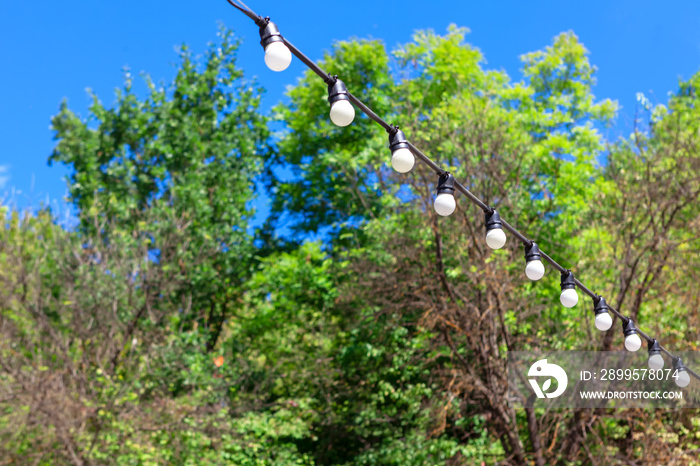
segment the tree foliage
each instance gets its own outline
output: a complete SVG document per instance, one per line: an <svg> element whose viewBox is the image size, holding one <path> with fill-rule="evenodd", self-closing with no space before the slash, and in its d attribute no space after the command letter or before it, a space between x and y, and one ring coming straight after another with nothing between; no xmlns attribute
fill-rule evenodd
<svg viewBox="0 0 700 466"><path fill-rule="evenodd" d="M696 464L700 418L697 411L612 410L545 412L515 408L509 400L506 351L612 349L622 343L616 329L599 338L588 313L558 305L559 276L551 271L538 283L524 279L521 247L513 239L499 252L485 247L483 213L460 197L455 215L439 219L430 206L437 176L419 164L409 175L398 175L388 168L387 135L363 115L345 129L329 122L325 85L309 71L289 91L289 103L277 106L268 118L259 109L261 90L236 67L237 40L225 29L203 57L193 57L185 46L172 84L158 87L147 78L147 96L138 96L128 75L111 108L94 98L88 119L81 119L64 103L52 121L57 143L50 160L70 167L69 191L81 223L73 232L57 226L47 210L34 215L9 214L0 235L0 452L8 463L59 464L641 464L651 458L663 463ZM648 109L629 138L605 142L599 130L614 121L616 103L594 98L595 69L574 33L561 33L545 49L522 56L523 80L514 82L502 71L486 70L481 52L465 42L466 30L451 26L445 35L420 30L410 42L389 53L379 40L337 42L320 63L380 114L401 127L407 137L560 261L671 348L699 349L698 289L700 164L698 75L683 83L667 104ZM264 229L250 229L255 181L265 173L273 210ZM290 218L294 233L321 236L319 241L283 241L271 233ZM269 118L282 121L287 129L278 141L270 140Z"/></svg>

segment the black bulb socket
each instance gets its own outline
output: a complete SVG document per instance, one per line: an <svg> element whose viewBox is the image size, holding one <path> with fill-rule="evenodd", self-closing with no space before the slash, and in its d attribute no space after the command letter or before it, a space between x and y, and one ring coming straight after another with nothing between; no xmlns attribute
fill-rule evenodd
<svg viewBox="0 0 700 466"><path fill-rule="evenodd" d="M502 224L500 216L495 209L485 213L485 218L486 230L487 232L491 230L498 229L502 229Z"/></svg>
<svg viewBox="0 0 700 466"><path fill-rule="evenodd" d="M685 365L680 357L676 357L678 358L675 358L673 363L674 369L680 372L683 371L687 371L687 366Z"/></svg>
<svg viewBox="0 0 700 466"><path fill-rule="evenodd" d="M538 246L534 241L529 245L524 245L526 263L527 262L538 260L541 260L541 252Z"/></svg>
<svg viewBox="0 0 700 466"><path fill-rule="evenodd" d="M344 82L339 79L335 76L330 84L328 84L328 101L332 104L338 101L345 100L349 101L349 92Z"/></svg>
<svg viewBox="0 0 700 466"><path fill-rule="evenodd" d="M449 173L445 173L440 176L438 182L437 190L437 194L449 194L453 195L455 191L455 179L453 175Z"/></svg>
<svg viewBox="0 0 700 466"><path fill-rule="evenodd" d="M269 45L274 42L284 42L284 41L278 28L275 23L272 22L267 19L265 24L261 25L259 30L261 39L260 42L264 50Z"/></svg>
<svg viewBox="0 0 700 466"><path fill-rule="evenodd" d="M655 355L659 355L661 354L661 350L660 345L656 339L654 339L650 342L648 342L648 353L650 357Z"/></svg>
<svg viewBox="0 0 700 466"><path fill-rule="evenodd" d="M575 278L573 272L569 271L566 271L561 273L561 282L560 286L562 291L569 289L576 289Z"/></svg>
<svg viewBox="0 0 700 466"><path fill-rule="evenodd" d="M609 307L606 302L604 298L601 296L594 304L594 311L596 316L603 313L608 313L609 311Z"/></svg>
<svg viewBox="0 0 700 466"><path fill-rule="evenodd" d="M623 333L625 337L638 333L636 328L632 319L626 319L628 320L622 322L623 329Z"/></svg>
<svg viewBox="0 0 700 466"><path fill-rule="evenodd" d="M392 153L400 149L410 149L407 139L405 135L402 131L397 129L394 133L389 135L390 149Z"/></svg>

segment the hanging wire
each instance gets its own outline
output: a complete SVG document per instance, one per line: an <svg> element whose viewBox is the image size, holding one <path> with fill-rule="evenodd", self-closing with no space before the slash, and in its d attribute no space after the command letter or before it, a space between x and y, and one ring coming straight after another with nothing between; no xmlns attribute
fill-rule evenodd
<svg viewBox="0 0 700 466"><path fill-rule="evenodd" d="M240 0L236 0L235 2L231 0L227 0L228 3L237 9L245 14L260 26L259 22L263 18L257 15L248 7Z"/></svg>
<svg viewBox="0 0 700 466"><path fill-rule="evenodd" d="M328 84L333 83L333 78L282 36L284 43L294 55ZM351 93L347 94L351 102L357 106L360 110L391 134L396 128L380 117L369 107ZM407 142L411 152L439 176L448 173L426 155L412 144ZM259 26L267 20L256 14L240 0L227 0L227 2L248 16ZM490 212L494 210L457 181L454 186L471 201L485 212ZM528 246L534 243L513 226L501 219L502 226L524 244ZM600 296L583 284L579 279L575 278L575 284L583 292L594 300L598 300ZM541 257L561 273L569 270L562 266L541 250ZM630 319L608 304L609 311L624 322ZM654 339L637 327L637 333L649 343L652 343ZM679 358L660 345L661 352L665 354L674 361ZM686 366L686 371L700 381L700 375Z"/></svg>

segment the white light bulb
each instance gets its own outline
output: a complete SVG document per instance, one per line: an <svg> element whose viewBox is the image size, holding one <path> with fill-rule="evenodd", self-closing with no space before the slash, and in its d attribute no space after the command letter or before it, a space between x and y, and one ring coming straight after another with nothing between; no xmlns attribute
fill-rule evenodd
<svg viewBox="0 0 700 466"><path fill-rule="evenodd" d="M627 350L632 352L636 352L641 348L642 344L641 339L638 334L634 333L627 336L624 343Z"/></svg>
<svg viewBox="0 0 700 466"><path fill-rule="evenodd" d="M347 100L338 100L332 104L330 111L330 118L333 123L338 126L343 127L350 125L354 119L355 115L355 110L351 103Z"/></svg>
<svg viewBox="0 0 700 466"><path fill-rule="evenodd" d="M531 260L533 261L528 261L526 267L525 271L526 275L529 279L534 281L539 280L543 277L545 273L545 269L543 263L539 260Z"/></svg>
<svg viewBox="0 0 700 466"><path fill-rule="evenodd" d="M452 194L442 193L438 194L434 202L434 208L437 213L442 216L449 216L455 211L456 207L456 202Z"/></svg>
<svg viewBox="0 0 700 466"><path fill-rule="evenodd" d="M413 167L415 163L415 159L413 155L409 149L405 148L400 148L392 153L392 161L391 159L392 166L397 172L402 173L406 173L410 171Z"/></svg>
<svg viewBox="0 0 700 466"><path fill-rule="evenodd" d="M595 325L597 329L601 331L605 331L609 330L612 326L613 322L612 318L608 312L604 312L596 315L595 318Z"/></svg>
<svg viewBox="0 0 700 466"><path fill-rule="evenodd" d="M265 54L264 59L266 64L272 71L276 71L278 72L286 70L290 65L292 58L291 52L283 42L277 41L269 44L265 49Z"/></svg>
<svg viewBox="0 0 700 466"><path fill-rule="evenodd" d="M679 369L677 376L675 380L676 385L682 388L687 387L690 383L690 377L689 373L685 370L680 371Z"/></svg>
<svg viewBox="0 0 700 466"><path fill-rule="evenodd" d="M560 301L565 307L570 308L574 307L577 303L579 298L577 293L575 289L566 289L562 291L560 297Z"/></svg>
<svg viewBox="0 0 700 466"><path fill-rule="evenodd" d="M492 249L499 249L503 247L506 243L506 239L507 239L505 234L501 228L498 228L487 231L486 238L486 242L488 246Z"/></svg>
<svg viewBox="0 0 700 466"><path fill-rule="evenodd" d="M664 361L663 357L659 354L655 354L651 356L650 356L648 360L648 365L649 369L654 370L659 370L663 369L664 365Z"/></svg>

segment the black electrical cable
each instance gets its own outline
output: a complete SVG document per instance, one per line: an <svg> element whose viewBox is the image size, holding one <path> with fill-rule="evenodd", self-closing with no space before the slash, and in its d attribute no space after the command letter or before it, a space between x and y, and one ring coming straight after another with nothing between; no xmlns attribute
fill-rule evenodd
<svg viewBox="0 0 700 466"><path fill-rule="evenodd" d="M386 131L390 133L394 131L394 127L385 121L366 105L362 102L350 92L349 96L349 100L358 107L369 117L383 127Z"/></svg>
<svg viewBox="0 0 700 466"><path fill-rule="evenodd" d="M244 8L252 14L254 14L252 9L245 4L242 0L236 0L239 4L243 6L243 8Z"/></svg>
<svg viewBox="0 0 700 466"><path fill-rule="evenodd" d="M242 6L238 5L238 4L231 0L227 0L228 3L240 11L245 14L255 22L259 27L261 21L263 21L262 17L255 15L255 13L242 2L240 2Z"/></svg>
<svg viewBox="0 0 700 466"><path fill-rule="evenodd" d="M285 38L282 37L284 44L289 48L291 52L320 77L321 77L327 85L333 83L333 79L329 73L327 73L323 70L310 59L305 55Z"/></svg>
<svg viewBox="0 0 700 466"><path fill-rule="evenodd" d="M334 81L330 74L323 70L285 38L281 37L285 44L294 55L328 84ZM390 133L394 132L396 127L391 125L379 116L369 107L349 92L349 98L360 110ZM438 175L442 176L447 172L441 168L426 155L412 144L408 142L411 152ZM457 181L454 186L467 197L471 202L479 207L486 213L494 210ZM232 0L227 0L227 2L248 16L259 26L267 20L256 14L240 0L235 0L243 6L236 5ZM529 239L514 227L501 218L502 226L523 243L529 246L534 242ZM585 286L579 279L575 278L574 280L577 287L590 297L596 300L601 297ZM541 251L541 257L561 273L568 270L559 264L547 254ZM608 306L610 312L619 318L626 322L628 318L612 307ZM648 335L637 327L637 333L649 342L654 340ZM660 350L675 361L679 359L661 345ZM686 366L686 370L697 379L700 380L700 375Z"/></svg>

